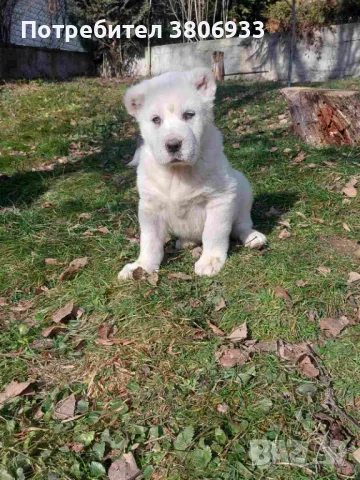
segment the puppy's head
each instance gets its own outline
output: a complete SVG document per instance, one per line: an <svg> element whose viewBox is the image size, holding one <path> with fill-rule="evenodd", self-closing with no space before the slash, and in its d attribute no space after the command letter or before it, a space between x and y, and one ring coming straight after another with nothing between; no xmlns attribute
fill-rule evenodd
<svg viewBox="0 0 360 480"><path fill-rule="evenodd" d="M204 134L207 129L213 122L213 106L216 90L215 80L210 70L203 68L199 68L188 72L172 72L164 74L149 80L144 81L128 90L125 96L125 105L129 113L136 118L139 123L143 139L150 148L156 161L164 165L191 165L195 164L201 153Z"/></svg>

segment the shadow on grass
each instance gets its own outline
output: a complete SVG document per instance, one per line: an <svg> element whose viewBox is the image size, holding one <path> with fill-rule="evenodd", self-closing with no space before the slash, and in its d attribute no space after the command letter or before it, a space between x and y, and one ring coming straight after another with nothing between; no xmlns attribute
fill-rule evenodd
<svg viewBox="0 0 360 480"><path fill-rule="evenodd" d="M87 172L97 171L103 173L106 179L106 174L113 176L124 171L128 172L126 164L129 160L124 161L124 157L133 154L136 148L136 141L130 140L126 140L118 142L106 142L101 152L93 155L85 156L80 160L75 162L56 166L54 170L50 171L27 171L18 173L8 178L0 179L0 208L11 207L21 208L30 206L30 205L49 190L54 182L61 177L73 175L80 171ZM116 186L126 188L127 182Z"/></svg>

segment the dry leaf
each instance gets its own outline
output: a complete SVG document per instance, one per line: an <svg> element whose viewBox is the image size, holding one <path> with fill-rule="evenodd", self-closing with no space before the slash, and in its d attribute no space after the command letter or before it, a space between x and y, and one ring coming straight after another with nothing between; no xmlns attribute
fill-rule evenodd
<svg viewBox="0 0 360 480"><path fill-rule="evenodd" d="M77 122L73 119L70 120L70 125L72 126L76 126L77 124Z"/></svg>
<svg viewBox="0 0 360 480"><path fill-rule="evenodd" d="M0 393L0 408L2 408L5 403L20 395L27 395L33 393L32 386L32 382L21 382L21 383L14 381L7 386L4 391Z"/></svg>
<svg viewBox="0 0 360 480"><path fill-rule="evenodd" d="M295 365L298 361L303 355L311 353L308 343L302 342L297 344L282 342L284 341L279 341L278 352L279 356L281 359L293 362Z"/></svg>
<svg viewBox="0 0 360 480"><path fill-rule="evenodd" d="M343 227L345 231L346 230L348 232L352 231L351 230L349 226L347 225L349 224L343 223Z"/></svg>
<svg viewBox="0 0 360 480"><path fill-rule="evenodd" d="M33 300L23 300L25 301L21 301L15 306L10 307L10 309L12 312L16 312L21 313L25 312L30 309L33 304Z"/></svg>
<svg viewBox="0 0 360 480"><path fill-rule="evenodd" d="M296 286L300 287L304 287L309 285L309 282L307 281L302 280L298 280L297 282L296 280Z"/></svg>
<svg viewBox="0 0 360 480"><path fill-rule="evenodd" d="M276 146L272 147L268 150L268 151L272 153L272 152L276 152L278 149L278 147L274 147Z"/></svg>
<svg viewBox="0 0 360 480"><path fill-rule="evenodd" d="M357 189L354 187L344 187L342 190L342 191L347 197L351 198L355 198L357 195Z"/></svg>
<svg viewBox="0 0 360 480"><path fill-rule="evenodd" d="M78 216L79 219L83 219L88 220L92 218L92 214L90 213L83 213Z"/></svg>
<svg viewBox="0 0 360 480"><path fill-rule="evenodd" d="M62 281L71 279L85 267L89 262L89 261L88 257L82 257L84 258L79 258L74 260L70 263L68 268L59 276L59 280Z"/></svg>
<svg viewBox="0 0 360 480"><path fill-rule="evenodd" d="M159 277L158 273L154 272L147 276L147 280L151 285L156 286L157 286L159 281Z"/></svg>
<svg viewBox="0 0 360 480"><path fill-rule="evenodd" d="M132 276L133 280L138 281L142 280L145 278L146 272L143 268L139 267L137 267L134 271L133 269Z"/></svg>
<svg viewBox="0 0 360 480"><path fill-rule="evenodd" d="M193 308L197 308L203 306L203 302L201 300L197 299L195 299L191 298L189 302L189 305Z"/></svg>
<svg viewBox="0 0 360 480"><path fill-rule="evenodd" d="M360 463L360 448L357 449L357 450L352 453L352 455L357 462Z"/></svg>
<svg viewBox="0 0 360 480"><path fill-rule="evenodd" d="M311 217L311 220L320 224L325 224L325 220L321 219L322 218Z"/></svg>
<svg viewBox="0 0 360 480"><path fill-rule="evenodd" d="M240 143L235 143L231 146L234 148L240 148Z"/></svg>
<svg viewBox="0 0 360 480"><path fill-rule="evenodd" d="M106 346L121 345L125 345L123 346L129 345L135 343L135 340L125 339L121 339L113 338L111 339L96 339L95 342L98 345Z"/></svg>
<svg viewBox="0 0 360 480"><path fill-rule="evenodd" d="M0 306L4 306L8 305L7 300L6 301L5 297L0 297Z"/></svg>
<svg viewBox="0 0 360 480"><path fill-rule="evenodd" d="M218 336L224 336L225 334L225 332L224 332L215 325L210 322L208 319L206 322L207 324L211 329L214 334Z"/></svg>
<svg viewBox="0 0 360 480"><path fill-rule="evenodd" d="M60 263L56 260L58 259L52 258L48 258L44 260L45 264L57 265Z"/></svg>
<svg viewBox="0 0 360 480"><path fill-rule="evenodd" d="M229 409L229 405L225 404L227 403L222 403L217 406L217 411L220 413L227 413L227 412Z"/></svg>
<svg viewBox="0 0 360 480"><path fill-rule="evenodd" d="M69 301L65 306L54 313L52 319L54 323L58 323L78 318L78 313L82 314L82 312L78 307L74 306L73 301Z"/></svg>
<svg viewBox="0 0 360 480"><path fill-rule="evenodd" d="M277 286L275 289L275 296L278 298L285 300L285 301L290 307L292 304L292 300L288 290L280 286Z"/></svg>
<svg viewBox="0 0 360 480"><path fill-rule="evenodd" d="M317 269L320 273L325 274L325 275L331 272L331 269L329 267L323 266L319 266Z"/></svg>
<svg viewBox="0 0 360 480"><path fill-rule="evenodd" d="M248 335L247 325L245 321L241 326L234 329L227 337L227 338L233 342L237 343L247 339Z"/></svg>
<svg viewBox="0 0 360 480"><path fill-rule="evenodd" d="M192 257L197 260L198 259L201 257L203 249L201 248L203 247L198 246L191 250Z"/></svg>
<svg viewBox="0 0 360 480"><path fill-rule="evenodd" d="M335 462L335 465L337 473L341 476L347 477L351 477L354 475L355 469L354 465L350 462L343 458L340 458L338 462Z"/></svg>
<svg viewBox="0 0 360 480"><path fill-rule="evenodd" d="M45 338L50 338L59 334L63 333L68 330L67 329L65 326L59 325L54 325L47 328L42 332L42 336Z"/></svg>
<svg viewBox="0 0 360 480"><path fill-rule="evenodd" d="M186 274L182 273L171 273L169 274L168 275L168 279L173 279L188 280L192 280L192 277Z"/></svg>
<svg viewBox="0 0 360 480"><path fill-rule="evenodd" d="M105 226L101 226L97 228L98 231L102 233L109 234L111 233L109 229Z"/></svg>
<svg viewBox="0 0 360 480"><path fill-rule="evenodd" d="M43 208L50 208L56 206L56 204L51 202L45 202L40 206Z"/></svg>
<svg viewBox="0 0 360 480"><path fill-rule="evenodd" d="M108 473L108 480L129 480L135 477L135 475L139 474L140 472L139 468L138 468L134 457L132 453L127 453L122 456L120 460L117 460L111 464Z"/></svg>
<svg viewBox="0 0 360 480"><path fill-rule="evenodd" d="M358 182L358 177L352 177L345 185L346 188L351 188L356 186Z"/></svg>
<svg viewBox="0 0 360 480"><path fill-rule="evenodd" d="M340 334L350 323L346 316L339 318L325 318L320 320L319 324L320 328L324 333L327 338L335 338L340 335Z"/></svg>
<svg viewBox="0 0 360 480"><path fill-rule="evenodd" d="M116 330L114 326L107 323L104 323L100 325L98 329L98 336L100 339L107 340L112 339L116 332Z"/></svg>
<svg viewBox="0 0 360 480"><path fill-rule="evenodd" d="M312 358L308 355L304 355L299 361L299 366L302 377L315 378L320 374L319 368L318 370L314 365L312 361Z"/></svg>
<svg viewBox="0 0 360 480"><path fill-rule="evenodd" d="M278 224L285 227L289 229L291 228L290 221L286 220L281 220L283 221L279 221Z"/></svg>
<svg viewBox="0 0 360 480"><path fill-rule="evenodd" d="M237 366L243 366L247 361L250 357L249 352L234 348L223 349L223 350L219 352L218 361L220 365L226 368Z"/></svg>
<svg viewBox="0 0 360 480"><path fill-rule="evenodd" d="M294 163L300 163L304 161L307 156L305 152L304 151L300 151L298 155L294 158Z"/></svg>
<svg viewBox="0 0 360 480"><path fill-rule="evenodd" d="M281 240L283 240L291 237L291 233L286 229L282 229L278 237Z"/></svg>
<svg viewBox="0 0 360 480"><path fill-rule="evenodd" d="M61 420L65 420L74 417L76 404L76 399L74 394L71 394L70 396L60 401L56 406L53 415L52 414L53 419Z"/></svg>
<svg viewBox="0 0 360 480"><path fill-rule="evenodd" d="M291 152L293 150L290 148L285 148L283 152L286 154Z"/></svg>
<svg viewBox="0 0 360 480"><path fill-rule="evenodd" d="M315 312L311 310L310 310L307 315L308 316L308 320L312 323L314 323L317 315L316 316L316 312Z"/></svg>
<svg viewBox="0 0 360 480"><path fill-rule="evenodd" d="M219 311L225 308L226 308L226 303L224 299L222 297L221 300L219 302L215 307L215 311Z"/></svg>
<svg viewBox="0 0 360 480"><path fill-rule="evenodd" d="M360 281L360 274L357 272L350 272L348 276L348 284L355 283L359 281Z"/></svg>

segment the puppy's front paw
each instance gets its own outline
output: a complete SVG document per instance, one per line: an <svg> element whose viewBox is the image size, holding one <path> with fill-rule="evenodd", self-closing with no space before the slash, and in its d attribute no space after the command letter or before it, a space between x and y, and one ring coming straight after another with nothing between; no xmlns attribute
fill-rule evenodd
<svg viewBox="0 0 360 480"><path fill-rule="evenodd" d="M124 266L122 270L119 273L117 278L120 280L133 279L132 274L135 269L139 267L139 263L138 265L135 261L134 263L130 263Z"/></svg>
<svg viewBox="0 0 360 480"><path fill-rule="evenodd" d="M243 242L245 247L254 249L258 249L267 244L267 239L265 235L260 232L254 230L248 235L247 235Z"/></svg>
<svg viewBox="0 0 360 480"><path fill-rule="evenodd" d="M226 257L224 258L217 256L203 256L195 263L195 274L202 276L212 276L218 273L225 264Z"/></svg>

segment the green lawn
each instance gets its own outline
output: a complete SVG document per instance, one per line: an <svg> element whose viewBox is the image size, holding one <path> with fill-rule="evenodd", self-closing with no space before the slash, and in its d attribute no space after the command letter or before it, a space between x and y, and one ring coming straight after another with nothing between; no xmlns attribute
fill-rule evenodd
<svg viewBox="0 0 360 480"><path fill-rule="evenodd" d="M257 227L269 236L269 248L257 253L232 244L226 267L214 278L195 277L191 251L173 253L174 239L169 240L167 257L160 271L157 287L145 281L117 283L117 274L124 264L136 258L138 250L137 196L134 171L125 167L135 149L137 128L123 108L122 97L127 85L90 78L63 83L30 82L0 86L0 238L1 246L0 291L0 393L12 382L32 382L28 390L0 406L0 479L84 479L107 478L108 467L125 452L132 452L144 478L180 480L195 479L335 479L342 473L360 475L360 465L351 455L360 440L360 431L341 411L360 423L360 326L347 326L337 338L326 340L318 324L321 318L346 316L352 325L360 320L360 282L347 283L349 272L359 272L360 196L348 198L340 190L360 169L360 148L311 148L291 134L286 105L277 84L229 82L219 86L215 118L224 135L225 150L232 165L244 171L253 184L256 195L254 217ZM250 338L260 341L313 342L323 373L314 379L302 376L299 368L273 353L256 352L242 367L225 368L217 361L217 352L228 341L212 331L213 324L227 334L246 321ZM258 440L272 442L310 442L305 466L292 459L276 459L262 468L252 464L249 443ZM321 464L316 444L345 439L350 466L347 471ZM80 318L74 316L45 339L44 330L53 324L52 315L71 300L84 311ZM62 281L58 278L72 260L87 256L90 262L72 278ZM63 420L54 417L55 406L74 393L77 407ZM332 376L338 409L327 410L325 405L328 376ZM114 341L99 341L99 325L114 326ZM330 87L360 89L360 79L326 83ZM168 279L169 272L191 275L192 280ZM292 301L280 298L278 286L287 290ZM300 151L307 153L304 162L293 162ZM292 234L287 238L278 238L284 228ZM227 306L217 309L222 298ZM324 413L331 419L320 421Z"/></svg>

